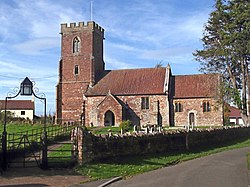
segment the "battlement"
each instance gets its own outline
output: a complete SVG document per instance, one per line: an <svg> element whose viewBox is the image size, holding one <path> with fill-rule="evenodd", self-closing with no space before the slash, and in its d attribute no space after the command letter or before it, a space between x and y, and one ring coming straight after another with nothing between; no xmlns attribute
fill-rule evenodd
<svg viewBox="0 0 250 187"><path fill-rule="evenodd" d="M61 33L69 32L74 31L80 31L84 29L89 29L101 32L102 34L104 33L104 29L93 21L89 21L85 26L84 22L79 22L78 24L74 23L70 23L70 24L65 23L61 24Z"/></svg>

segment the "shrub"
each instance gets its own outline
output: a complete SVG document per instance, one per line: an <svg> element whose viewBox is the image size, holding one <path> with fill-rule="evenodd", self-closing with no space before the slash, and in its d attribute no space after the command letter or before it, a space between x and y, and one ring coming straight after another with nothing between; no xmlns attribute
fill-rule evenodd
<svg viewBox="0 0 250 187"><path fill-rule="evenodd" d="M133 125L131 121L129 120L125 120L127 121L122 121L119 126L121 131L121 129L124 131L128 131L132 129L133 127Z"/></svg>

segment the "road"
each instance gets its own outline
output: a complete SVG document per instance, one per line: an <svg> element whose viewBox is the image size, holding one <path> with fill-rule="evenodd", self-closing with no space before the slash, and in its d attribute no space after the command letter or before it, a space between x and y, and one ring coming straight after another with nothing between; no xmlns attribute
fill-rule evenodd
<svg viewBox="0 0 250 187"><path fill-rule="evenodd" d="M113 187L166 187L170 186L171 187L250 187L246 156L249 151L250 153L250 147L235 150L227 151L208 156L201 158L196 159L181 163L177 165L160 169L139 175L133 177L129 179L116 182L109 186Z"/></svg>

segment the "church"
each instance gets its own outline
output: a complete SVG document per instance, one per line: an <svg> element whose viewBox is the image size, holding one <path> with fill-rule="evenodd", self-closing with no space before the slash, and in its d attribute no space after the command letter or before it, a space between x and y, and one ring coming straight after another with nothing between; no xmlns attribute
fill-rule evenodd
<svg viewBox="0 0 250 187"><path fill-rule="evenodd" d="M93 21L85 23L84 22L65 24L61 24L61 58L59 62L59 80L57 85L56 106L56 114L57 122L61 124L71 124L80 123L87 126L118 126L122 121L129 120L135 125L140 126L156 125L166 127L173 126L177 127L190 126L223 126L223 105L219 102L220 98L219 90L221 78L219 74L173 75L170 65L163 67L135 69L106 70L103 55L104 29Z"/></svg>

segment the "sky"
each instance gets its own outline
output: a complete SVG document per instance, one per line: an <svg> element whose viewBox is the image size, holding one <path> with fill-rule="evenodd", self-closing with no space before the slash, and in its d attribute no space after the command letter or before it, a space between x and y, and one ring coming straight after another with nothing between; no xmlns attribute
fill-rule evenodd
<svg viewBox="0 0 250 187"><path fill-rule="evenodd" d="M34 83L34 87L38 88L36 93L39 97L43 92L46 96L47 102L47 113L54 114L56 110L56 87L58 80L58 64L60 57L60 24L65 23L81 22L94 21L105 29L104 54L104 59L107 69L150 68L160 63L164 66L171 65L173 75L191 74L195 74L199 73L199 63L194 60L193 52L197 49L202 49L202 44L201 40L205 22L209 19L209 15L213 10L214 0L55 0L0 0L0 99L2 100L16 88L18 88L25 77L29 77ZM44 105L41 101L36 99L36 115L43 114L43 109ZM19 96L15 99L32 99L29 97L23 97Z"/></svg>

